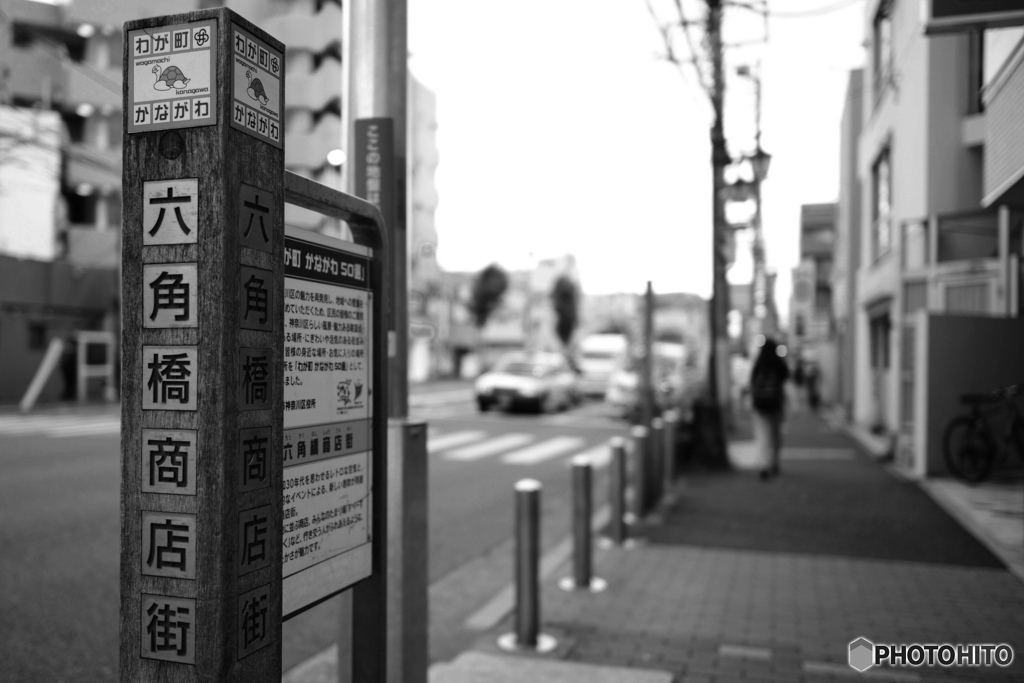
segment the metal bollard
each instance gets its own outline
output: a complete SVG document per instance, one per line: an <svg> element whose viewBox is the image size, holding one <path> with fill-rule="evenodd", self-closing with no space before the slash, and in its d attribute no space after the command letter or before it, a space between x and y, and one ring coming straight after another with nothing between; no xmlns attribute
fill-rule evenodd
<svg viewBox="0 0 1024 683"><path fill-rule="evenodd" d="M602 592L607 586L607 582L592 575L592 533L591 528L592 506L592 466L589 458L585 456L577 456L572 459L573 514L573 576L565 577L559 581L559 587L566 591L585 590L592 592Z"/></svg>
<svg viewBox="0 0 1024 683"><path fill-rule="evenodd" d="M650 440L648 450L648 498L649 510L657 507L662 497L662 478L664 423L662 418L656 417L651 420Z"/></svg>
<svg viewBox="0 0 1024 683"><path fill-rule="evenodd" d="M632 512L636 520L642 519L648 512L648 492L646 484L648 476L648 428L638 424L631 429L631 435L633 444L632 455L633 470L632 483Z"/></svg>
<svg viewBox="0 0 1024 683"><path fill-rule="evenodd" d="M541 482L531 479L524 479L517 482L515 486L515 625L514 633L505 634L498 638L498 645L504 650L530 650L540 652L550 652L558 643L549 635L540 633L539 557L540 553L540 495L542 488Z"/></svg>
<svg viewBox="0 0 1024 683"><path fill-rule="evenodd" d="M664 425L665 423L663 446L663 487L666 492L670 492L675 481L675 469L676 459L675 452L677 428L678 428L678 413L674 410L668 410L664 416Z"/></svg>
<svg viewBox="0 0 1024 683"><path fill-rule="evenodd" d="M627 541L627 527L625 523L626 454L625 441L622 437L614 437L611 441L611 458L609 478L609 503L611 514L609 526L609 539L612 544L620 546Z"/></svg>

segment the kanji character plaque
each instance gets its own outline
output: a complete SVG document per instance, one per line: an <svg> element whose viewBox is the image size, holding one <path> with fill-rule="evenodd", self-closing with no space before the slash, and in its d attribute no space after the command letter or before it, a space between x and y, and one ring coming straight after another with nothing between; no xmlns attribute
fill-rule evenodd
<svg viewBox="0 0 1024 683"><path fill-rule="evenodd" d="M144 346L142 359L145 367L146 387L147 391L143 394L142 403L143 410L196 410L199 379L198 356L198 346Z"/></svg>
<svg viewBox="0 0 1024 683"><path fill-rule="evenodd" d="M196 660L196 601L192 599L157 595L141 594L141 627L140 642L141 656L145 658L187 664L194 664Z"/></svg>
<svg viewBox="0 0 1024 683"><path fill-rule="evenodd" d="M195 244L198 240L198 221L199 191L197 178L181 178L167 180L143 182L143 216L142 225L144 246L151 246L173 244Z"/></svg>
<svg viewBox="0 0 1024 683"><path fill-rule="evenodd" d="M198 449L198 435L196 430L142 429L142 468L141 491L145 493L157 493L177 495L196 495L196 456Z"/></svg>
<svg viewBox="0 0 1024 683"><path fill-rule="evenodd" d="M144 312L143 326L150 328L198 327L198 313L197 309L198 291L198 278L197 263L186 264L161 264L144 266L144 288L143 292Z"/></svg>

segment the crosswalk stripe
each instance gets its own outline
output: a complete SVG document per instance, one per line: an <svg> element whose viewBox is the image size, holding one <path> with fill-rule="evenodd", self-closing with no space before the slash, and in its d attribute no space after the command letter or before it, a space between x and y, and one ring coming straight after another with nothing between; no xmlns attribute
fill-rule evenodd
<svg viewBox="0 0 1024 683"><path fill-rule="evenodd" d="M607 467L611 460L611 439L578 454L578 456L586 457L590 462L593 470L598 470ZM571 462L566 460L566 466L571 466Z"/></svg>
<svg viewBox="0 0 1024 683"><path fill-rule="evenodd" d="M432 434L428 434L428 451L435 452L447 449L452 448L483 439L487 434L482 431L461 431L448 434L440 435L436 437Z"/></svg>
<svg viewBox="0 0 1024 683"><path fill-rule="evenodd" d="M57 438L66 438L80 436L99 434L107 434L120 432L120 421L112 421L90 425L85 425L73 427L56 427L46 432L47 435Z"/></svg>
<svg viewBox="0 0 1024 683"><path fill-rule="evenodd" d="M477 444L466 446L450 452L444 458L459 461L470 461L483 458L524 445L532 441L534 437L528 434L518 433L510 433Z"/></svg>
<svg viewBox="0 0 1024 683"><path fill-rule="evenodd" d="M559 436L507 454L501 460L507 464L536 464L563 454L569 451L580 447L585 441L582 437Z"/></svg>
<svg viewBox="0 0 1024 683"><path fill-rule="evenodd" d="M5 424L0 424L0 435L6 435L15 436L27 434L37 434L41 433L53 435L82 429L86 430L97 429L116 431L120 429L120 419L81 418L57 419L50 417L40 419L28 420L20 424L9 422Z"/></svg>

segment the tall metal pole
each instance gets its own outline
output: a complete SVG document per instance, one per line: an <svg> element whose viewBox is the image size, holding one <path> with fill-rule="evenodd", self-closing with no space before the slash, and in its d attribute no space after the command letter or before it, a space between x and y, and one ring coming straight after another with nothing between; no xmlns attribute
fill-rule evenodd
<svg viewBox="0 0 1024 683"><path fill-rule="evenodd" d="M643 337L643 352L641 366L640 388L641 414L640 424L649 427L654 414L653 387L653 323L655 300L652 283L648 280L644 297Z"/></svg>
<svg viewBox="0 0 1024 683"><path fill-rule="evenodd" d="M726 277L727 231L724 202L724 170L729 161L725 138L723 117L724 101L723 49L721 37L722 0L708 0L707 35L712 67L712 101L714 117L711 133L713 180L713 288L710 306L710 330L711 344L708 379L709 395L711 405L710 424L705 426L707 454L713 463L724 465L727 461L723 428L731 412L729 384L729 343L727 329L727 315L729 308L728 285Z"/></svg>
<svg viewBox="0 0 1024 683"><path fill-rule="evenodd" d="M359 119L390 118L392 133L392 165L394 184L390 193L392 206L380 208L389 221L393 263L390 296L392 329L389 334L388 510L387 552L382 564L375 566L374 580L387 580L387 604L376 607L386 613L387 645L387 682L426 681L427 658L426 521L427 482L425 425L408 420L408 307L407 154L408 20L407 0L354 0L348 4L348 30L349 87L347 95L348 153L356 152L355 121ZM360 649L370 645L361 633L362 624L355 624L352 632L353 680L370 680L359 672ZM361 605L356 593L354 616L357 620L370 605ZM354 192L356 178L350 167L348 175L349 186Z"/></svg>
<svg viewBox="0 0 1024 683"><path fill-rule="evenodd" d="M754 186L755 203L753 257L753 282L752 311L755 324L755 332L762 334L775 333L766 329L767 286L764 241L762 223L762 206L761 185L763 178L763 173L755 173ZM755 86L755 154L761 154L761 116L762 94L760 75L760 67L752 75Z"/></svg>
<svg viewBox="0 0 1024 683"><path fill-rule="evenodd" d="M349 34L350 76L348 111L350 152L355 150L353 124L356 119L380 117L391 118L393 128L393 166L396 186L393 195L395 202L388 227L391 235L393 260L391 297L393 330L389 343L391 379L389 383L389 417L400 418L408 415L408 388L407 377L408 331L407 281L408 263L406 199L407 128L407 0L353 0L350 6ZM348 172L349 191L355 192L354 173Z"/></svg>

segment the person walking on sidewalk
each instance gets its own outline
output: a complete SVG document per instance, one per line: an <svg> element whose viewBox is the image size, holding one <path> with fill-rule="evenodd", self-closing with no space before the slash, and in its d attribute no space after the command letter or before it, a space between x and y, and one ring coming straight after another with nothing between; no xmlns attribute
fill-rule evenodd
<svg viewBox="0 0 1024 683"><path fill-rule="evenodd" d="M785 383L789 377L789 367L779 354L779 345L774 339L766 338L752 369L750 390L753 410L753 425L762 465L760 476L762 480L766 480L771 476L777 476L780 471L779 463L781 446L781 428L785 410Z"/></svg>

